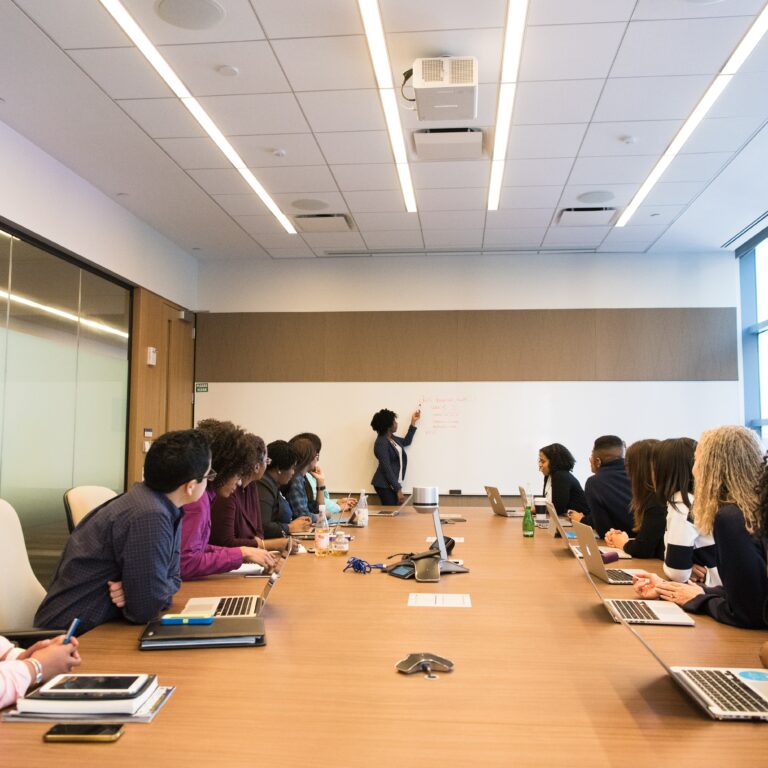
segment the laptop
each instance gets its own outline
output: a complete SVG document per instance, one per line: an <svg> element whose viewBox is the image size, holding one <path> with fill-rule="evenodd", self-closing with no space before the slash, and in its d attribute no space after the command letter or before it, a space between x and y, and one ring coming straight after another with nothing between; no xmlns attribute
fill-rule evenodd
<svg viewBox="0 0 768 768"><path fill-rule="evenodd" d="M584 561L577 559L578 564L582 569L597 596L616 623L635 624L693 626L696 622L682 608L674 603L661 600L624 599L611 599L603 598L595 582L586 567Z"/></svg>
<svg viewBox="0 0 768 768"><path fill-rule="evenodd" d="M573 528L578 540L580 549L587 568L590 574L609 584L620 585L630 585L633 583L632 574L642 572L638 569L607 569L602 558L602 554L595 542L594 530L589 526L579 522L575 522Z"/></svg>
<svg viewBox="0 0 768 768"><path fill-rule="evenodd" d="M565 531L563 519L557 516L555 509L551 502L547 502L547 509L551 524L549 528L555 538L560 537L565 541L566 545L577 558L583 558L580 546L575 543L576 539L576 533L572 530ZM603 546L599 546L598 549L601 553L615 552L620 559L632 559L630 555L618 549Z"/></svg>
<svg viewBox="0 0 768 768"><path fill-rule="evenodd" d="M234 619L246 617L256 617L261 615L271 591L278 579L278 574L273 574L268 578L262 595L222 596L190 598L181 613L186 614L201 614L212 616L216 619Z"/></svg>
<svg viewBox="0 0 768 768"><path fill-rule="evenodd" d="M403 503L395 510L369 510L369 516L395 516L399 515L402 510L409 504L412 498L412 493L405 498Z"/></svg>
<svg viewBox="0 0 768 768"><path fill-rule="evenodd" d="M484 486L489 501L494 514L504 517L524 517L525 495L525 491L520 486L520 490L523 500L523 509L513 508L505 508L502 498L497 487L489 486Z"/></svg>
<svg viewBox="0 0 768 768"><path fill-rule="evenodd" d="M721 720L753 720L768 721L768 670L752 668L714 667L668 666L645 639L627 622L621 621L626 627L659 663L672 678L711 718Z"/></svg>

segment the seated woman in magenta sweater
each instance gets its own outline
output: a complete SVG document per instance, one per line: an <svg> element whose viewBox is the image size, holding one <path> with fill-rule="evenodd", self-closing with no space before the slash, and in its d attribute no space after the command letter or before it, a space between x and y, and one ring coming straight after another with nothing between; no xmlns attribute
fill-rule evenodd
<svg viewBox="0 0 768 768"><path fill-rule="evenodd" d="M230 422L207 419L198 423L198 429L207 436L211 447L211 466L215 476L209 480L208 488L199 501L183 506L181 549L181 580L197 579L208 575L236 570L244 563L257 563L269 571L274 566L274 559L271 553L253 546L220 547L209 543L211 531L211 502L218 495L229 496L239 484L242 476L252 473L257 460L257 450L245 431Z"/></svg>

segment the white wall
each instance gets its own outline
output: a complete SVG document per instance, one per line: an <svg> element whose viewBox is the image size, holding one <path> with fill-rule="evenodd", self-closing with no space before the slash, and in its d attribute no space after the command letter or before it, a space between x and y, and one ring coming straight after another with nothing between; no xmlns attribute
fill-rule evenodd
<svg viewBox="0 0 768 768"><path fill-rule="evenodd" d="M349 258L333 258L201 264L199 272L199 309L215 312L331 311L547 308L738 306L738 265L730 252L699 254L539 254Z"/></svg>
<svg viewBox="0 0 768 768"><path fill-rule="evenodd" d="M103 193L4 124L0 125L0 216L135 284L143 286L186 307L194 307L197 303L197 260L116 203Z"/></svg>

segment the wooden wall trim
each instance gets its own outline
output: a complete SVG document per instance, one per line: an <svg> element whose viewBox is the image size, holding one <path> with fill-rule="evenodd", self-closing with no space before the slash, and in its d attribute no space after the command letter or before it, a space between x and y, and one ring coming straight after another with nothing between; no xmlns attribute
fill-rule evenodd
<svg viewBox="0 0 768 768"><path fill-rule="evenodd" d="M738 380L736 308L603 309L313 313L201 313L197 322L195 379L204 382L396 381L712 381Z"/></svg>

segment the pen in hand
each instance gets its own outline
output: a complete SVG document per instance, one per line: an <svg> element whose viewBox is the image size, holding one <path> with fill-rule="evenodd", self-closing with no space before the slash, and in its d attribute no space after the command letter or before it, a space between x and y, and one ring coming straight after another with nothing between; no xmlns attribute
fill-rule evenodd
<svg viewBox="0 0 768 768"><path fill-rule="evenodd" d="M69 644L74 633L80 623L80 619L76 617L72 621L63 640L63 644Z"/></svg>

